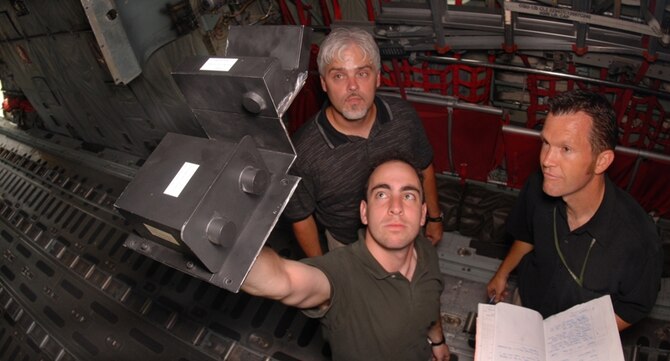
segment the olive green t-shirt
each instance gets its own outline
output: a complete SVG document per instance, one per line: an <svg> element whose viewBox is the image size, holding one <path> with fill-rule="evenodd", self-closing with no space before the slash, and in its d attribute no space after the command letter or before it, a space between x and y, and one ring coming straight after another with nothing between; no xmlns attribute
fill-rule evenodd
<svg viewBox="0 0 670 361"><path fill-rule="evenodd" d="M428 360L432 354L426 339L428 329L440 316L440 297L443 287L443 279L440 272L436 250L427 239L419 236L415 242L417 254L417 265L411 282L399 273L389 273L373 258L362 240L348 246L336 249L321 257L305 259L301 261L318 268L325 273L331 284L331 300L329 308L304 312L311 317L322 317L321 322L326 339L330 342L333 360L403 360Z"/></svg>

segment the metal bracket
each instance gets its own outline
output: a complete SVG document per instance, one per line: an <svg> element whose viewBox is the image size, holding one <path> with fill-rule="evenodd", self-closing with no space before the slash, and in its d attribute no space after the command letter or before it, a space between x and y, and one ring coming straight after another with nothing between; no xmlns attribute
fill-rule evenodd
<svg viewBox="0 0 670 361"><path fill-rule="evenodd" d="M135 78L141 73L141 68L134 51L129 42L128 37L121 21L114 0L108 0L104 1L80 0L96 38L105 61L114 80L115 84L127 84Z"/></svg>
<svg viewBox="0 0 670 361"><path fill-rule="evenodd" d="M436 39L436 49L439 54L443 54L447 52L449 48L446 43L445 38L445 34L444 29L442 24L445 18L447 7L444 0L428 0L428 3L431 9L433 28Z"/></svg>

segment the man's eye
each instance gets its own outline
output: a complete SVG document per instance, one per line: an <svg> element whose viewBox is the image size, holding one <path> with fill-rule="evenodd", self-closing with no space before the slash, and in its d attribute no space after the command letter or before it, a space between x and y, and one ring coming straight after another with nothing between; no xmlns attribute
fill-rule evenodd
<svg viewBox="0 0 670 361"><path fill-rule="evenodd" d="M405 193L404 198L407 200L415 200L416 198L416 196L414 194L410 193L406 194Z"/></svg>
<svg viewBox="0 0 670 361"><path fill-rule="evenodd" d="M369 74L368 72L364 71L361 72L360 73L359 71L358 76L362 78L366 78Z"/></svg>
<svg viewBox="0 0 670 361"><path fill-rule="evenodd" d="M384 192L380 192L376 194L376 198L380 199L384 199L387 198L387 194Z"/></svg>
<svg viewBox="0 0 670 361"><path fill-rule="evenodd" d="M343 79L344 77L344 75L342 74L335 74L334 78L338 80Z"/></svg>

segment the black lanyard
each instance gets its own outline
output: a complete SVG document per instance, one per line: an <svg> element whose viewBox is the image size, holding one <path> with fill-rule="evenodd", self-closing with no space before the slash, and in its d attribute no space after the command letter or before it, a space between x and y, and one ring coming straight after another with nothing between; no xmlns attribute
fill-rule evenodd
<svg viewBox="0 0 670 361"><path fill-rule="evenodd" d="M565 260L564 256L560 249L557 235L556 214L558 208L554 207L553 212L553 227L555 246L558 254L563 264L566 268L571 276L580 287L583 287L583 281L585 269L591 250L597 239L593 238L590 244L583 262L581 269L580 275L578 278L567 264Z"/></svg>

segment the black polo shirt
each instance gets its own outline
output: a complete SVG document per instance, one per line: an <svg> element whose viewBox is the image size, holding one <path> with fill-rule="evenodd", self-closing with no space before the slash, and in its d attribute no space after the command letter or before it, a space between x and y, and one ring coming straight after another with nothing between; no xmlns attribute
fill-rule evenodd
<svg viewBox="0 0 670 361"><path fill-rule="evenodd" d="M615 313L626 322L634 323L649 313L654 305L660 286L660 278L662 270L662 253L658 231L652 219L629 194L617 187L606 177L605 195L602 203L594 215L587 223L571 232L567 223L566 206L562 199L548 196L542 190L542 173L537 173L530 177L520 194L519 198L507 221L507 229L514 238L534 245L534 249L522 259L518 269L519 291L523 305L536 310L546 317L605 294L609 294L612 298ZM574 278L579 279L583 269L583 287ZM560 251L558 253L554 234L554 226Z"/></svg>
<svg viewBox="0 0 670 361"><path fill-rule="evenodd" d="M377 117L367 138L345 135L336 130L326 118L325 111L329 104L327 102L314 119L301 127L293 139L297 154L297 158L290 172L302 178L283 214L289 221L296 222L314 214L318 223L328 230L339 241L345 243L354 242L358 237L358 229L362 227L358 208L363 197L363 189L372 167L380 158L392 153L403 156L419 169L425 169L432 163L433 153L422 124L414 108L406 100L376 96L375 101Z"/></svg>

